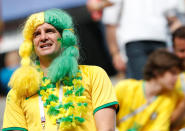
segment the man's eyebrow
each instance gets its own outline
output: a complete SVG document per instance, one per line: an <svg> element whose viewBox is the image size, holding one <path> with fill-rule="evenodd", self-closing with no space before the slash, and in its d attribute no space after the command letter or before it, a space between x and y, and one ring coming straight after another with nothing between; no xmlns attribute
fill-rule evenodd
<svg viewBox="0 0 185 131"><path fill-rule="evenodd" d="M32 35L34 36L37 35L37 34L39 31L40 30L35 30Z"/></svg>
<svg viewBox="0 0 185 131"><path fill-rule="evenodd" d="M39 29L36 29L34 32L34 33L39 31Z"/></svg>
<svg viewBox="0 0 185 131"><path fill-rule="evenodd" d="M52 28L48 28L45 30L55 30L55 28L54 28L50 27Z"/></svg>

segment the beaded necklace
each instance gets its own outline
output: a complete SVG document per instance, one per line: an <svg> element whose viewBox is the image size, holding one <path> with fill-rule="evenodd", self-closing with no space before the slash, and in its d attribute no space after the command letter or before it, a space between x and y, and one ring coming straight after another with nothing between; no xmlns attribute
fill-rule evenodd
<svg viewBox="0 0 185 131"><path fill-rule="evenodd" d="M71 78L73 79L69 79L69 77L65 77L61 80L56 83L52 83L50 79L49 78L44 76L44 74L41 70L40 65L41 64L37 62L37 66L36 67L39 72L42 79L41 86L40 84L40 89L38 92L39 95L50 119L53 124L57 124L59 129L63 130L68 129L74 128L85 121L83 117L87 110L86 96L83 96L84 91L85 89L82 84L82 77L80 69L78 71L76 75ZM54 91L55 88L62 88L63 91L62 102L58 100L60 99ZM63 87L60 87L60 84L63 84ZM45 123L45 120L42 121L42 117L40 120Z"/></svg>

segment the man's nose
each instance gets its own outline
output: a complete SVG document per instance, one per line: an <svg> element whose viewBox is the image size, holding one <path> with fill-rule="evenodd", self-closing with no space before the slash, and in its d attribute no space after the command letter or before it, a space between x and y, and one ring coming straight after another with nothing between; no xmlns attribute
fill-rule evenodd
<svg viewBox="0 0 185 131"><path fill-rule="evenodd" d="M48 39L47 32L46 34L43 30L41 33L40 40L43 41L47 40Z"/></svg>

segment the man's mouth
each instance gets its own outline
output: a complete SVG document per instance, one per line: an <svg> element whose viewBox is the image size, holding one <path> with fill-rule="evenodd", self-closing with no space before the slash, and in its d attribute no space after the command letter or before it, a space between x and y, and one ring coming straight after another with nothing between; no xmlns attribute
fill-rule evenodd
<svg viewBox="0 0 185 131"><path fill-rule="evenodd" d="M50 43L44 43L40 45L40 48L44 48L51 47L53 45Z"/></svg>

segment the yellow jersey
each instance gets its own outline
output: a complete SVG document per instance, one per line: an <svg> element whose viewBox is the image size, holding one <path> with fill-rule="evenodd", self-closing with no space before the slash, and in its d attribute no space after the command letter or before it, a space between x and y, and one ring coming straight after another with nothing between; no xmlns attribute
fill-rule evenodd
<svg viewBox="0 0 185 131"><path fill-rule="evenodd" d="M154 101L151 102L153 103L148 104L143 110L130 117L126 117L128 118L116 126L121 131L167 131L169 130L170 122L170 118L175 106L178 99L178 93L175 92L176 90L155 97ZM116 95L119 103L120 109L117 115L117 122L129 114L146 104L147 102L145 95L145 81L141 80L127 79L129 80L124 80L118 83L116 87Z"/></svg>
<svg viewBox="0 0 185 131"><path fill-rule="evenodd" d="M97 131L94 118L94 114L101 109L104 108L118 104L113 87L109 78L105 71L101 68L96 66L88 66L82 65L80 66L79 66L82 73L82 82L85 89L84 95L86 96L88 105L88 112L85 117L85 122L78 126L74 129L71 130L75 131ZM34 95L28 99L17 99L16 94L12 88L7 97L6 106L4 116L3 127L3 131L12 130L33 131L42 131L42 127L41 122L39 104L39 95L37 94ZM44 111L46 119L45 126L45 131L57 131L57 126L52 124L46 112L46 110L44 107ZM58 93L59 93L59 89L58 88L54 90Z"/></svg>
<svg viewBox="0 0 185 131"><path fill-rule="evenodd" d="M185 92L185 72L181 73L178 77L178 79L176 83L175 88L179 91L177 92L181 92L179 93L184 96ZM181 125L180 127L177 127L180 129L185 128L185 124ZM183 122L184 123L185 123L185 121Z"/></svg>

